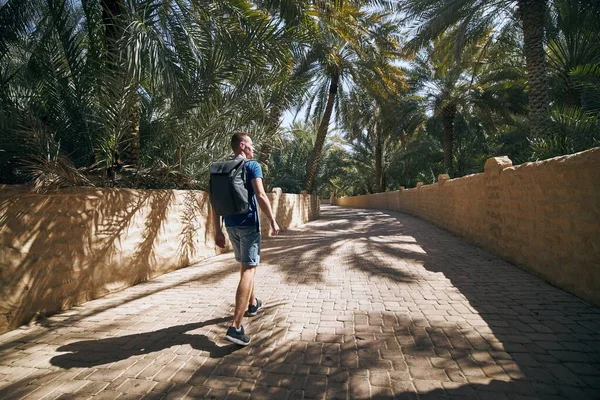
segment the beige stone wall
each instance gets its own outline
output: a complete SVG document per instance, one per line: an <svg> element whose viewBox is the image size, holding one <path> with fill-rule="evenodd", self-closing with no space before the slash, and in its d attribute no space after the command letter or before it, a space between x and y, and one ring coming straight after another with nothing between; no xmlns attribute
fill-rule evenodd
<svg viewBox="0 0 600 400"><path fill-rule="evenodd" d="M579 153L514 167L507 157L491 158L485 163L485 172L447 181L443 175L437 183L393 192L336 199L336 204L342 206L402 211L421 217L463 237L497 255L542 277L552 283L596 304L600 304L600 147Z"/></svg>
<svg viewBox="0 0 600 400"><path fill-rule="evenodd" d="M19 326L39 315L47 315L124 288L215 255L221 251L214 244L207 192L197 191L75 188L62 190L55 194L45 195L33 193L21 186L0 186L0 333ZM281 229L297 226L319 216L319 205L317 196L283 194L279 189L269 194Z"/></svg>
<svg viewBox="0 0 600 400"><path fill-rule="evenodd" d="M319 199L317 195L299 194L284 194L280 188L275 188L272 193L267 194L271 201L272 208L277 222L281 229L285 229L297 227L308 221L319 217L320 205ZM261 213L261 233L264 235L270 235L270 224L264 213Z"/></svg>

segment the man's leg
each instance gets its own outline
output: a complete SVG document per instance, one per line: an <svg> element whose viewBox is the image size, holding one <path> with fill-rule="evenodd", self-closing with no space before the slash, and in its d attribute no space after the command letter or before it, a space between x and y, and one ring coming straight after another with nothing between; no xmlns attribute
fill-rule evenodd
<svg viewBox="0 0 600 400"><path fill-rule="evenodd" d="M241 325L243 316L248 308L248 306L251 302L251 297L254 291L254 280L256 269L256 267L247 267L241 266L240 275L240 279L236 293L235 310L232 325L237 329L239 329Z"/></svg>
<svg viewBox="0 0 600 400"><path fill-rule="evenodd" d="M258 230L254 231L254 227L252 231L248 236L244 236L244 241L243 243L246 250L247 257L246 261L252 265L258 266L260 259L260 252L261 236ZM247 303L247 309L257 303L254 292L254 279L253 279Z"/></svg>
<svg viewBox="0 0 600 400"><path fill-rule="evenodd" d="M248 307L254 305L256 305L256 299L254 293L254 285L253 283L252 288L250 294L248 303Z"/></svg>

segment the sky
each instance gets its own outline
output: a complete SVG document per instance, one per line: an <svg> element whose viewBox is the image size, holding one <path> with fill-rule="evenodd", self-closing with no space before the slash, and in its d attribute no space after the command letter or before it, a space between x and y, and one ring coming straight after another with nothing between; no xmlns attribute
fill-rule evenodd
<svg viewBox="0 0 600 400"><path fill-rule="evenodd" d="M284 113L281 126L285 128L292 126L294 119L295 112L291 111L292 110L288 110ZM296 118L298 122L299 121L303 119L302 115L304 115L300 112Z"/></svg>

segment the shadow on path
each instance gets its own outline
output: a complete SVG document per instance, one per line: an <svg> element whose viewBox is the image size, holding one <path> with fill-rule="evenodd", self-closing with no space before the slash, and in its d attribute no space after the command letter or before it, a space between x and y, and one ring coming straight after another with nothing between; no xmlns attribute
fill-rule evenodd
<svg viewBox="0 0 600 400"><path fill-rule="evenodd" d="M172 282L167 280L163 281L167 274L157 277L152 280L143 282L119 292L113 293L107 297L91 300L98 303L102 303L102 306L92 307L88 307L80 310L78 305L65 312L53 315L49 317L39 319L37 323L43 330L35 329L29 334L20 336L21 341L29 340L34 341L41 335L46 334L48 329L53 330L58 328L71 326L82 320L132 302L158 294L165 291L201 281L203 285L213 285L224 279L228 276L239 272L239 267L236 263L224 262L224 268L216 272L212 271L196 274L192 277ZM0 344L0 351L7 350L11 348L14 344L8 342ZM219 258L227 257L228 255L222 255L203 262L213 262ZM175 275L179 271L173 271L169 275Z"/></svg>
<svg viewBox="0 0 600 400"><path fill-rule="evenodd" d="M271 291L266 310L247 327L253 341L249 347L221 346L216 336L231 318L216 318L201 322L184 323L209 309L216 316L229 312L231 303L217 298L237 282L227 263L214 277L193 273L206 279L187 289L168 284L156 304L168 303L160 310L133 307L126 312L140 312L141 327L131 322L126 328L149 330L158 323L166 329L98 340L84 340L95 334L107 335L120 326L106 326L107 331L81 332L82 326L95 328L94 322L65 319L64 324L73 323L73 329L55 343L50 333L40 341L27 338L1 353L0 365L9 367L12 381L0 391L0 398L29 396L40 399L47 382L63 380L72 385L65 376L85 372L69 379L90 381L75 397L95 387L94 379L107 381L99 395L133 395L127 379L148 388L144 398L161 398L384 399L596 399L600 398L600 309L554 287L447 232L417 218L399 213L323 207L321 219L265 241L262 255L266 265L258 293ZM51 366L38 374L26 368L30 353L47 350ZM131 315L115 308L116 319L107 314L107 321L130 322ZM164 360L177 354L170 347L179 345L184 355L164 366ZM143 372L126 372L133 362L145 368ZM212 329L195 335L194 330L220 324L218 331ZM72 342L57 349L70 353L56 355L53 345ZM178 312L187 306L190 313L182 316ZM133 287L127 296L139 295Z"/></svg>
<svg viewBox="0 0 600 400"><path fill-rule="evenodd" d="M397 233L394 226L386 226L376 220L370 220L365 223L364 218L371 218L373 211L349 211L331 207L325 207L319 219L308 224L301 228L287 231L275 237L269 238L264 244L261 250L261 259L286 274L286 282L294 284L312 285L325 282L325 276L331 268L331 258L335 259L338 254L344 251L344 246L349 243L366 243L368 236L375 232L379 235L388 236L393 236ZM363 267L363 271L376 275L384 275L393 280L400 282L413 282L413 276L408 271L384 265L373 259L368 249L353 252L350 264ZM409 249L391 248L390 252L393 256L411 258L424 256L413 252Z"/></svg>
<svg viewBox="0 0 600 400"><path fill-rule="evenodd" d="M600 399L600 309L514 266L454 235L418 218L402 213L333 208L322 213L346 221L339 237L347 239L350 231L357 230L364 235L352 237L354 252L351 268L362 270L372 276L385 275L395 282L412 275L413 283L398 288L399 302L417 306L423 318L415 318L409 307L408 336L394 335L401 347L403 358L424 357L412 366L435 369L441 358L446 360L445 373L418 371L411 374L413 381L405 394L409 399L414 389L423 396L434 398L468 393L472 389L495 392L494 396L536 396L542 398ZM368 311L366 321L387 314ZM488 392L478 398L493 398ZM403 393L400 384L395 393ZM417 381L437 380L429 383Z"/></svg>
<svg viewBox="0 0 600 400"><path fill-rule="evenodd" d="M157 352L176 345L189 344L192 348L207 352L211 358L221 358L233 352L241 347L234 345L218 346L205 335L187 334L185 332L212 325L220 324L232 320L231 316L206 321L175 326L155 331L104 339L75 342L58 348L58 352L70 352L51 358L51 364L62 368L81 368L102 365L126 359L130 357Z"/></svg>

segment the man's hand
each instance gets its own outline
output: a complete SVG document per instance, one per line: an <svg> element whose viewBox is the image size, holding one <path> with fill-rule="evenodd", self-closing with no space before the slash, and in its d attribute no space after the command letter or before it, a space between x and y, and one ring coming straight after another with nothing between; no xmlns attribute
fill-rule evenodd
<svg viewBox="0 0 600 400"><path fill-rule="evenodd" d="M264 190L264 187L262 182L262 178L256 178L251 181L254 190L257 197L258 202L261 209L266 215L270 222L271 230L273 237L279 233L280 229L275 219L270 203L269 199Z"/></svg>
<svg viewBox="0 0 600 400"><path fill-rule="evenodd" d="M271 222L271 227L272 235L274 236L278 234L280 230L280 229L276 221L274 220L272 221Z"/></svg>
<svg viewBox="0 0 600 400"><path fill-rule="evenodd" d="M215 243L218 247L223 248L225 247L225 237L221 229L217 229L215 233Z"/></svg>

